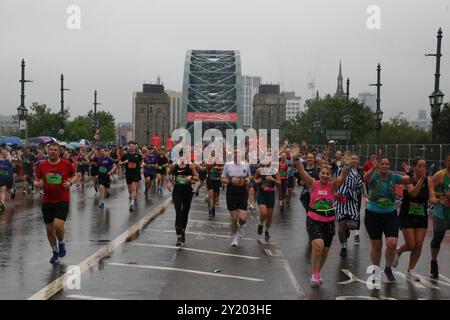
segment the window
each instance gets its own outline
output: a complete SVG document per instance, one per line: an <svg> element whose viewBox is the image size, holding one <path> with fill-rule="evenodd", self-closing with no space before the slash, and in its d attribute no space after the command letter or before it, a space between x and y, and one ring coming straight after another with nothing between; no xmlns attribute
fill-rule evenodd
<svg viewBox="0 0 450 320"><path fill-rule="evenodd" d="M139 109L139 113L144 114L145 113L144 108L145 107L140 107Z"/></svg>

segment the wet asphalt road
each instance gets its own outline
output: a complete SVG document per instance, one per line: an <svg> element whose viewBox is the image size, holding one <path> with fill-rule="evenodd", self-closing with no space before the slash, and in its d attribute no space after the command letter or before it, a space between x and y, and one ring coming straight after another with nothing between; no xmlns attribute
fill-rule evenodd
<svg viewBox="0 0 450 320"><path fill-rule="evenodd" d="M230 247L229 217L225 205L225 196L222 192L214 221L208 221L203 188L201 195L193 199L187 232L186 248L175 248L174 209L172 204L130 241L124 243L88 271L81 274L79 287L65 288L51 299L203 299L219 300L258 299L264 300L333 299L450 299L450 253L450 233L442 245L439 261L442 277L437 281L428 279L432 225L431 221L422 256L416 271L424 278L418 283L407 281L405 275L408 255L404 253L396 270L397 284L382 284L381 290L368 290L366 283L368 276L365 271L370 264L368 235L362 225L360 245L353 242L353 234L349 241L347 259L339 256L340 245L336 236L322 274L324 283L320 289L312 289L309 284L311 265L305 223L305 212L298 200L299 188L289 208L282 214L276 209L271 230L271 240L268 244L256 233L257 213L250 213L244 237L237 248ZM88 186L84 192L74 190L66 232L69 254L59 265L53 266L48 263L51 254L45 235L37 197L24 199L20 195L14 202L8 201L9 207L1 218L0 230L1 248L0 299L26 299L66 272L69 265L76 265L114 239L148 213L170 195L166 191L163 196L150 195L151 201L146 201L141 193L137 212L128 212L128 197L124 181L120 180L115 183L103 212L97 208L92 187ZM399 244L404 241L400 235Z"/></svg>

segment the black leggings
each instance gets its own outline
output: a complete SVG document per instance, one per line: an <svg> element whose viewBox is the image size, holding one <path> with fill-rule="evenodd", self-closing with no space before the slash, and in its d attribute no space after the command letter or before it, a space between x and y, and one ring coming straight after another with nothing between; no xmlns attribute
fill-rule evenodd
<svg viewBox="0 0 450 320"><path fill-rule="evenodd" d="M175 224L176 234L179 235L183 234L186 228L188 221L188 216L191 204L193 194L192 193L192 189L179 188L175 187L172 193L172 197L176 213L176 217Z"/></svg>

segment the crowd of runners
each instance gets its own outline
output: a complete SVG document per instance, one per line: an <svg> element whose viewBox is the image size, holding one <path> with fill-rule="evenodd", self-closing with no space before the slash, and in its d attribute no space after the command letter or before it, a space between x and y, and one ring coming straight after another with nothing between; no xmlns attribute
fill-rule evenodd
<svg viewBox="0 0 450 320"><path fill-rule="evenodd" d="M0 212L5 210L7 192L14 202L16 191L24 194L39 193L42 200L42 212L52 253L50 263L57 263L60 258L65 256L64 226L69 210L70 192L91 187L98 199L98 210L103 210L108 203L110 184L119 177L125 178L129 194L129 211L135 211L139 194L145 197L162 195L166 188L171 194L176 214L175 224L176 246L184 246L186 242L186 230L192 200L204 187L209 210L204 215L214 221L220 196L224 197L231 221L231 246L236 247L245 232L248 210L259 215L259 223L254 227L267 243L271 240L272 217L277 206L281 215L292 201L300 201L306 211L305 222L310 243L312 268L311 285L318 288L323 280L320 272L325 263L337 229L341 258L347 257L347 244L353 231L355 244L360 241L359 230L363 222L371 243L370 257L373 265L380 267L384 242L385 252L384 273L388 282L396 282L392 268L397 267L401 255L409 252L408 278L420 281L414 269L420 258L428 226L428 216L432 214L433 236L430 246L431 252L430 277L439 278L438 253L446 232L450 227L450 154L446 159L446 168L428 177L425 159L418 157L409 164L403 163L403 172L391 171L389 158L374 154L362 166L357 155L338 151L331 157L326 150L320 154L315 150L302 150L298 147L282 146L273 163L271 151L254 163L249 163L239 149L234 149L233 161L224 161L212 151L211 158L217 160L193 163L193 156L185 157L182 152L177 154L163 147L139 146L132 142L124 147L104 147L100 146L72 151L54 142L35 149L12 150L2 147L0 155ZM405 243L397 242L400 229ZM398 195L397 185L403 185L403 194ZM381 280L381 272L374 272L375 280Z"/></svg>

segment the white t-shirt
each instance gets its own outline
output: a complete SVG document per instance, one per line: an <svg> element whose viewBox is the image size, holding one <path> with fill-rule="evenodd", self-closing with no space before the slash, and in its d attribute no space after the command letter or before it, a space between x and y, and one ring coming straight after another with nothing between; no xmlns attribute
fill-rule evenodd
<svg viewBox="0 0 450 320"><path fill-rule="evenodd" d="M240 164L237 164L233 162L229 162L225 163L224 168L222 172L222 176L223 178L228 177L236 177L243 178L250 177L251 174L249 164L245 162L241 162Z"/></svg>

